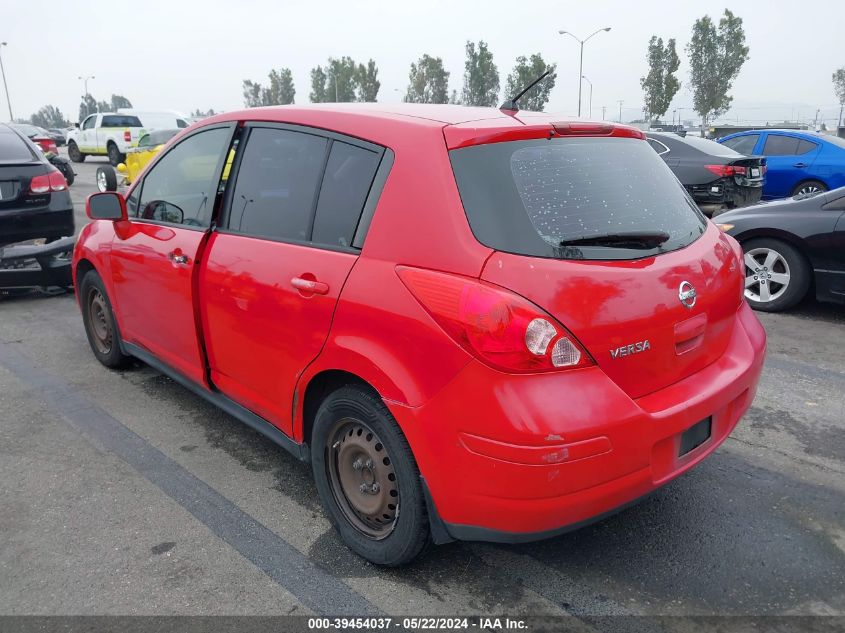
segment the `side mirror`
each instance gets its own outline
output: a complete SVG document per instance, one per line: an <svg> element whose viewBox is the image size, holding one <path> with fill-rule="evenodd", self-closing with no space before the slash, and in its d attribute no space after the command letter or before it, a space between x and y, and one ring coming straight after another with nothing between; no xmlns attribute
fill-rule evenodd
<svg viewBox="0 0 845 633"><path fill-rule="evenodd" d="M74 124L75 128L78 129L80 128L80 124L78 122Z"/></svg>
<svg viewBox="0 0 845 633"><path fill-rule="evenodd" d="M89 218L93 220L101 219L105 220L120 221L127 219L126 203L124 198L120 193L112 192L101 192L89 195L86 201L86 213Z"/></svg>

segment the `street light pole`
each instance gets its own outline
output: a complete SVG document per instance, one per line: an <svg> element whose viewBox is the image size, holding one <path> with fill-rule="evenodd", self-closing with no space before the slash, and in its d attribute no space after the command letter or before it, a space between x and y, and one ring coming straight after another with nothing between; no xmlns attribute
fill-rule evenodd
<svg viewBox="0 0 845 633"><path fill-rule="evenodd" d="M591 81L584 75L582 75L582 79L586 80L588 83L590 88L589 99L589 113L588 115L591 119L592 115L591 113L592 101L593 85Z"/></svg>
<svg viewBox="0 0 845 633"><path fill-rule="evenodd" d="M84 89L83 102L85 103L86 113L86 118L90 114L90 110L88 104L87 98L88 94L87 83L89 79L95 79L95 76L79 76L78 79L83 81L84 85Z"/></svg>
<svg viewBox="0 0 845 633"><path fill-rule="evenodd" d="M618 102L619 106L619 123L622 123L622 108L623 100L619 100Z"/></svg>
<svg viewBox="0 0 845 633"><path fill-rule="evenodd" d="M7 102L9 113L9 118L10 122L14 121L11 106L9 92L6 80L5 72L2 61L2 54L0 54L0 73L2 76ZM3 41L4 42L0 42L0 49L5 46L7 46L7 42Z"/></svg>
<svg viewBox="0 0 845 633"><path fill-rule="evenodd" d="M605 27L596 31L583 40L579 38L572 33L564 30L559 30L558 33L562 35L568 35L577 41L580 45L579 79L578 106L578 116L581 117L581 103L582 89L583 67L583 54L584 44L597 34L601 32L606 32L611 30L611 27Z"/></svg>

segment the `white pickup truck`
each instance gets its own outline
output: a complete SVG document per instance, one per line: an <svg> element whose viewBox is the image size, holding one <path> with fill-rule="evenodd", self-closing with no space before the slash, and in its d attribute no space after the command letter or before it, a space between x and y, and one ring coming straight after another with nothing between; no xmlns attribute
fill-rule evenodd
<svg viewBox="0 0 845 633"><path fill-rule="evenodd" d="M115 166L124 161L126 151L132 147L136 146L140 136L146 132L139 118L134 115L115 113L97 113L90 115L75 129L68 133L67 142L69 158L74 162L83 162L88 155L101 155L108 156L110 163Z"/></svg>

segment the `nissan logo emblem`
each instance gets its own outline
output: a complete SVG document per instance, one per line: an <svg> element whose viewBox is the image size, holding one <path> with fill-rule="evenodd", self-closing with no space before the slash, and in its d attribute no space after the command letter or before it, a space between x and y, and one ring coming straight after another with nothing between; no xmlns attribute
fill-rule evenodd
<svg viewBox="0 0 845 633"><path fill-rule="evenodd" d="M678 297L680 301L686 308L690 309L695 305L697 296L695 288L687 281L682 281L679 287Z"/></svg>

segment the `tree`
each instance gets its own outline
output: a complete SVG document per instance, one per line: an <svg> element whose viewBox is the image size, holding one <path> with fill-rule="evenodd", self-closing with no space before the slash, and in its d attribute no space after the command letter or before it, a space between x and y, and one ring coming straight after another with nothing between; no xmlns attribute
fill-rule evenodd
<svg viewBox="0 0 845 633"><path fill-rule="evenodd" d="M113 94L111 98L110 110L116 112L120 108L133 108L132 103L128 99L121 95L117 95Z"/></svg>
<svg viewBox="0 0 845 633"><path fill-rule="evenodd" d="M279 71L273 70L269 73L269 87L263 96L264 105L285 105L294 103L295 95L295 88L293 82L291 70L288 68L281 68Z"/></svg>
<svg viewBox="0 0 845 633"><path fill-rule="evenodd" d="M690 58L690 82L693 92L693 106L702 118L702 136L710 118L721 115L729 109L732 98L728 94L744 63L748 58L749 49L745 44L745 37L741 18L735 16L730 10L726 9L717 27L708 15L697 20L693 26L692 37L687 46L687 53Z"/></svg>
<svg viewBox="0 0 845 633"><path fill-rule="evenodd" d="M378 70L374 60L370 59L365 67L362 63L358 65L355 78L356 82L357 100L363 102L375 102L380 88L380 83L377 78Z"/></svg>
<svg viewBox="0 0 845 633"><path fill-rule="evenodd" d="M548 66L543 59L540 53L532 54L529 59L523 56L517 57L516 64L507 79L505 92L508 99L515 96L546 71L551 71L550 75L545 78L521 97L518 103L521 109L537 111L542 111L548 101L556 80L556 63Z"/></svg>
<svg viewBox="0 0 845 633"><path fill-rule="evenodd" d="M479 41L477 47L474 43L466 41L466 56L463 91L461 100L465 105L484 106L493 106L497 105L499 89L499 76L497 67L493 62L493 57L484 41Z"/></svg>
<svg viewBox="0 0 845 633"><path fill-rule="evenodd" d="M450 73L444 69L442 58L434 58L425 53L417 62L411 64L409 75L409 84L403 101L411 103L447 103L449 99L448 90L448 81Z"/></svg>
<svg viewBox="0 0 845 633"><path fill-rule="evenodd" d="M111 111L111 106L110 102L106 101L96 101L96 112L107 112Z"/></svg>
<svg viewBox="0 0 845 633"><path fill-rule="evenodd" d="M648 45L647 61L649 66L649 72L640 81L644 94L644 111L646 120L651 121L662 116L667 112L672 100L680 87L680 83L675 75L680 64L676 49L675 39L669 39L664 47L663 39L652 35Z"/></svg>
<svg viewBox="0 0 845 633"><path fill-rule="evenodd" d="M242 91L244 99L244 105L248 108L263 106L263 90L261 84L247 80L242 80L243 87Z"/></svg>
<svg viewBox="0 0 845 633"><path fill-rule="evenodd" d="M69 123L59 109L51 105L45 105L32 115L30 119L31 124L45 128L62 128L68 126Z"/></svg>
<svg viewBox="0 0 845 633"><path fill-rule="evenodd" d="M192 112L190 116L194 118L204 118L212 116L216 114L213 108L207 111L203 111L198 109Z"/></svg>
<svg viewBox="0 0 845 633"><path fill-rule="evenodd" d="M89 114L96 113L98 110L96 101L90 93L89 93L84 96L79 108L79 122L82 122Z"/></svg>
<svg viewBox="0 0 845 633"><path fill-rule="evenodd" d="M843 126L843 108L845 108L845 67L837 69L833 74L832 77L835 92L840 104L839 125Z"/></svg>
<svg viewBox="0 0 845 633"><path fill-rule="evenodd" d="M311 70L311 84L312 86L309 98L312 103L321 103L328 102L326 91L326 83L327 77L321 66L319 65Z"/></svg>

